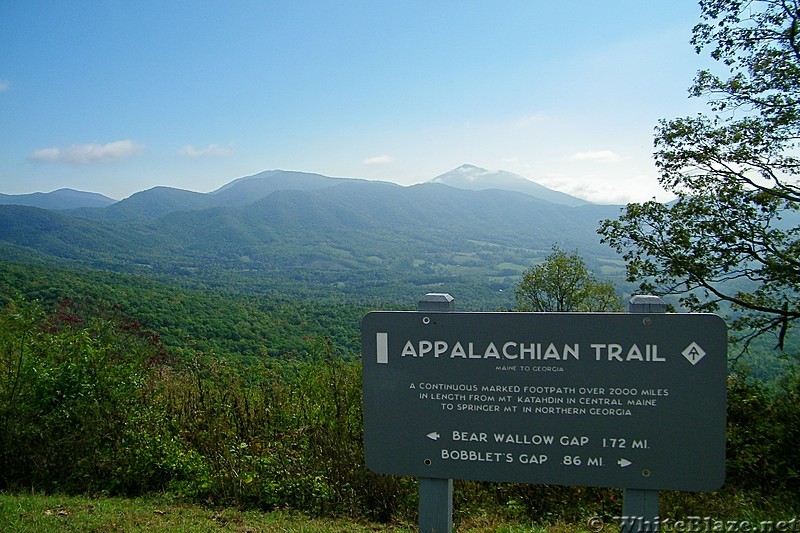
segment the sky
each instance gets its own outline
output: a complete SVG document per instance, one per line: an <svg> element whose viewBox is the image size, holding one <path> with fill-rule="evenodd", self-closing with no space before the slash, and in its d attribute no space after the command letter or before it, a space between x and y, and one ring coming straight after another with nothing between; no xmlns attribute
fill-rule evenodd
<svg viewBox="0 0 800 533"><path fill-rule="evenodd" d="M659 187L652 157L654 129L659 120L705 112L705 102L689 98L688 89L696 72L709 64L688 42L701 11L694 0L574 0L566 3L541 0L252 0L209 1L99 0L0 1L0 193L47 192L66 187L122 199L138 191L161 185L208 193L237 178L276 168L407 184L422 183L466 163L492 170L511 171L551 188L598 203L621 203L671 198Z"/></svg>

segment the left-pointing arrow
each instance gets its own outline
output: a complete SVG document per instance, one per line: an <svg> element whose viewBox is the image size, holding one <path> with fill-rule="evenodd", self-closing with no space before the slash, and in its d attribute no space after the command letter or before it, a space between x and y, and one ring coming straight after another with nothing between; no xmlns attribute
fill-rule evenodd
<svg viewBox="0 0 800 533"><path fill-rule="evenodd" d="M429 439L436 441L440 438L440 434L437 432L432 432L426 435Z"/></svg>

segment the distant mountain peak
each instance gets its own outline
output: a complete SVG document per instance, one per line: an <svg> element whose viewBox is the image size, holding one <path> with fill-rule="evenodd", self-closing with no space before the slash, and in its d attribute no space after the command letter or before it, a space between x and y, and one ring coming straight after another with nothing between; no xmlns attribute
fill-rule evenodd
<svg viewBox="0 0 800 533"><path fill-rule="evenodd" d="M69 188L61 188L47 193L42 192L14 195L0 194L0 205L19 205L51 210L63 210L86 207L100 208L107 207L117 201L97 193L81 191Z"/></svg>
<svg viewBox="0 0 800 533"><path fill-rule="evenodd" d="M437 183L445 183L444 179L451 173L457 173L470 182L476 182L491 172L489 170L470 164L463 164L452 171L434 178L430 181Z"/></svg>
<svg viewBox="0 0 800 533"><path fill-rule="evenodd" d="M438 183L461 189L473 190L502 189L529 195L542 200L561 205L572 206L586 205L590 202L550 189L520 175L502 170L491 171L471 164L462 164L462 165L446 173L431 179L428 183Z"/></svg>
<svg viewBox="0 0 800 533"><path fill-rule="evenodd" d="M475 166L475 165L465 163L458 167L456 170L464 172L469 172L478 171L484 173L488 173L489 171L483 168Z"/></svg>

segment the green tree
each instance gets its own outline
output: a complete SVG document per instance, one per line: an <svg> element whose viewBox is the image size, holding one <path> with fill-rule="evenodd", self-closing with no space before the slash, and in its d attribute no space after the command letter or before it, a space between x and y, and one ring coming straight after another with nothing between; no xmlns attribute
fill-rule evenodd
<svg viewBox="0 0 800 533"><path fill-rule="evenodd" d="M575 252L569 254L555 246L552 252L541 265L529 268L524 274L515 291L515 311L553 312L591 312L620 311L622 308L620 299L611 283L597 280L587 269L581 257Z"/></svg>
<svg viewBox="0 0 800 533"><path fill-rule="evenodd" d="M717 311L721 305L730 306L738 318L730 324L747 341L767 331L777 334L779 348L799 315L800 265L799 158L800 119L800 4L795 0L701 0L701 22L694 27L692 42L699 54L706 49L722 68L722 76L705 69L696 75L690 95L708 99L710 114L661 121L655 134L655 160L663 188L675 194L678 200L666 205L654 201L629 204L619 219L602 221L599 231L605 242L625 255L629 281L640 281L644 292L681 295L681 304L693 311Z"/></svg>

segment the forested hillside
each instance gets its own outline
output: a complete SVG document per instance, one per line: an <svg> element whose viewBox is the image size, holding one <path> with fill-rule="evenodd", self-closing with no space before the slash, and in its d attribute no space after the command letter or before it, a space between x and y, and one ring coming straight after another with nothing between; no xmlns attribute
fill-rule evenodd
<svg viewBox="0 0 800 533"><path fill-rule="evenodd" d="M89 313L102 311L124 319L137 327L151 330L170 351L179 356L184 350L247 363L268 357L278 359L305 359L311 346L323 339L331 340L338 358L353 360L359 356L358 323L368 307L350 302L338 302L332 299L317 301L273 293L247 295L189 288L136 276L87 270L68 270L31 264L0 263L0 308L17 301L39 301L46 309L65 308Z"/></svg>

